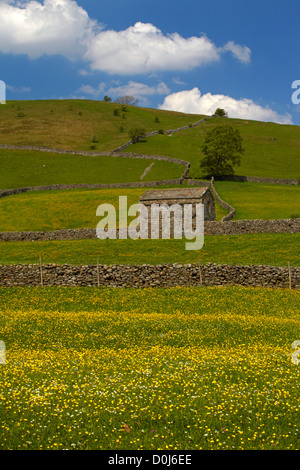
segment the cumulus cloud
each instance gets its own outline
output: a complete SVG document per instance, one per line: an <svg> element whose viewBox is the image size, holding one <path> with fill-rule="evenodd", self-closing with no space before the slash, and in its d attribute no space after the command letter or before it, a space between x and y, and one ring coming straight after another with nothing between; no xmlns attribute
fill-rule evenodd
<svg viewBox="0 0 300 470"><path fill-rule="evenodd" d="M157 71L170 70L188 70L218 61L224 52L230 51L242 62L248 62L250 58L250 50L231 41L220 48L204 35L185 38L177 33L165 34L153 24L139 22L122 31L105 30L99 22L91 19L85 9L80 7L75 0L44 0L40 2L35 0L29 0L25 2L10 0L0 0L0 53L25 54L34 59L44 55L52 55L59 54L71 59L78 57L88 62L92 70L100 70L112 74L143 74Z"/></svg>
<svg viewBox="0 0 300 470"><path fill-rule="evenodd" d="M220 59L220 54L217 47L206 36L198 37L192 37L185 39L176 33L165 36L158 28L151 24L146 24L139 22L125 30L119 32L115 31L103 31L95 35L86 54L86 58L90 61L93 69L103 70L109 73L130 74L140 74L154 71L171 70L189 70L207 63L216 61Z"/></svg>
<svg viewBox="0 0 300 470"><path fill-rule="evenodd" d="M26 3L2 0L0 3L0 51L4 53L21 54L25 54L32 58L37 58L43 55L53 55L58 54L66 56L71 59L77 56L84 54L88 45L96 31L98 32L100 25L90 19L86 11L82 8L73 0L44 0L43 4L33 0Z"/></svg>
<svg viewBox="0 0 300 470"><path fill-rule="evenodd" d="M283 115L280 114L268 107L263 107L254 103L252 100L244 98L244 99L237 100L229 96L218 94L214 95L210 93L202 95L199 89L196 87L191 90L186 90L168 95L165 99L162 105L159 106L160 109L177 111L186 113L212 115L217 108L222 108L228 113L228 117L273 122L285 124L292 124L291 115L287 113Z"/></svg>

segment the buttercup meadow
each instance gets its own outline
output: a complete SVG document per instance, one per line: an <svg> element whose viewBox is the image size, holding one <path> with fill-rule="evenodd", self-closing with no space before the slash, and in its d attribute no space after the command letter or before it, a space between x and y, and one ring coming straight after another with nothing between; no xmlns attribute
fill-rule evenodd
<svg viewBox="0 0 300 470"><path fill-rule="evenodd" d="M1 321L0 336L6 345L6 364L0 366L0 384L1 448L10 449L221 449L299 449L299 367L291 361L293 340L300 338L299 317L299 292L293 291L231 287L213 288L189 288L128 290L101 288L47 288L1 289Z"/></svg>

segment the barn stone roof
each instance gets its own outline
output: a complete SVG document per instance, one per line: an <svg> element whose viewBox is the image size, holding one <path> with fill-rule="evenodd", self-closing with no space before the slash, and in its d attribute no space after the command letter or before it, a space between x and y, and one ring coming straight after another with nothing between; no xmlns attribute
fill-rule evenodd
<svg viewBox="0 0 300 470"><path fill-rule="evenodd" d="M151 190L147 190L140 198L140 202L147 201L170 200L178 200L182 199L187 200L194 200L198 199L200 200L203 196L209 189L208 187L201 187L197 188L181 188L167 189Z"/></svg>

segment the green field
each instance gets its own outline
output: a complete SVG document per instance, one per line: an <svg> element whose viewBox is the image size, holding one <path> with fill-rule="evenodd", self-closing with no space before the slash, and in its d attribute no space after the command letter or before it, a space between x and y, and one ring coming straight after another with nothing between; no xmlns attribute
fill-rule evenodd
<svg viewBox="0 0 300 470"><path fill-rule="evenodd" d="M300 292L237 288L222 288L222 296L219 288L182 288L149 290L45 288L0 289L0 337L6 344L6 365L0 365L0 448L7 450L60 450L124 449L187 450L191 449L220 450L299 450L299 366L292 362L292 343L300 337L299 318Z"/></svg>
<svg viewBox="0 0 300 470"><path fill-rule="evenodd" d="M96 210L99 205L105 203L112 204L116 209L118 215L119 196L128 196L128 207L138 202L140 196L145 192L147 188L113 189L90 190L86 189L59 191L35 191L7 197L0 200L0 231L37 231L82 228L94 228L100 220L96 215ZM299 198L300 190L298 186L277 185L248 183L216 182L215 187L222 198L236 209L235 219L284 219L300 217L299 204ZM216 219L221 220L228 212L216 202Z"/></svg>
<svg viewBox="0 0 300 470"><path fill-rule="evenodd" d="M100 220L96 215L97 207L101 204L111 204L115 207L117 214L117 219L119 212L119 196L127 196L128 208L133 204L138 203L140 197L148 188L126 188L122 189L104 189L98 190L94 189L88 190L89 189L68 190L34 191L11 196L0 199L0 231L36 231L84 228L94 228ZM216 203L216 215L219 220L228 212Z"/></svg>
<svg viewBox="0 0 300 470"><path fill-rule="evenodd" d="M98 259L101 264L135 264L139 265L148 264L180 263L185 264L201 262L201 264L211 263L235 265L268 265L287 266L288 262L293 266L300 266L300 234L248 234L244 235L230 235L226 236L216 235L205 236L203 248L199 251L187 251L185 247L186 240L101 240L97 239L87 240L55 241L25 242L14 242L0 243L0 264L38 264L40 255L44 264L53 263L60 264L83 265L96 264Z"/></svg>
<svg viewBox="0 0 300 470"><path fill-rule="evenodd" d="M33 151L9 150L0 150L0 189L6 189L19 188L60 184L104 184L128 182L139 182L145 170L152 164L151 169L143 179L143 181L150 181L180 178L185 170L185 166L157 160L102 156L93 156L67 155Z"/></svg>
<svg viewBox="0 0 300 470"><path fill-rule="evenodd" d="M214 185L220 197L236 209L236 214L234 219L279 219L300 218L300 186L274 184L226 182L216 181Z"/></svg>

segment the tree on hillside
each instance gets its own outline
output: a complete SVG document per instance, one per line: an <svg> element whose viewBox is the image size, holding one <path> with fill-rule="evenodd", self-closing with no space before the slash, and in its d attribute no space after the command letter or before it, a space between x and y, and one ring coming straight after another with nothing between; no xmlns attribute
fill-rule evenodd
<svg viewBox="0 0 300 470"><path fill-rule="evenodd" d="M214 114L215 115L221 117L227 117L227 114L225 110L221 108L217 108Z"/></svg>
<svg viewBox="0 0 300 470"><path fill-rule="evenodd" d="M146 133L145 129L141 128L134 128L129 131L129 136L133 143L136 143L141 139L145 137Z"/></svg>
<svg viewBox="0 0 300 470"><path fill-rule="evenodd" d="M104 97L104 101L109 102L111 102L111 98L106 95Z"/></svg>
<svg viewBox="0 0 300 470"><path fill-rule="evenodd" d="M125 96L120 97L115 100L115 102L120 104L127 105L137 105L139 101L139 100L135 98L132 96L125 95Z"/></svg>
<svg viewBox="0 0 300 470"><path fill-rule="evenodd" d="M234 166L240 166L241 156L244 152L242 145L242 138L238 130L230 126L218 126L206 133L204 143L201 149L205 157L200 161L200 167L206 171L209 177L210 176L234 175Z"/></svg>

